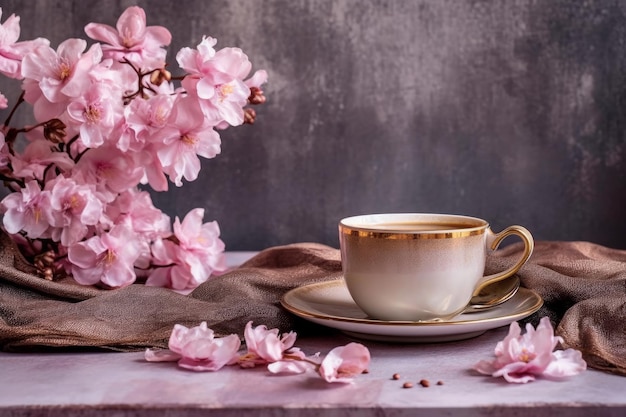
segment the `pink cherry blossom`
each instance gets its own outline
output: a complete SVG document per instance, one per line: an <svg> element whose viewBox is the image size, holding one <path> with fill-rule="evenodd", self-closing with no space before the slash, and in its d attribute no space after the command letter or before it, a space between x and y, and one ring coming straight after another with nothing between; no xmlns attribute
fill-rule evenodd
<svg viewBox="0 0 626 417"><path fill-rule="evenodd" d="M201 167L199 157L212 158L219 154L221 142L219 135L211 126L207 124L205 118L196 101L189 97L184 97L177 102L169 124L164 128L155 133L151 139L158 142L162 145L157 145L157 155L164 171L177 186L182 186L182 177L191 182L196 179Z"/></svg>
<svg viewBox="0 0 626 417"><path fill-rule="evenodd" d="M101 61L102 53L98 44L92 46L87 52L83 54L87 44L83 39L68 39L60 44L56 51L49 47L41 47L24 57L22 64L22 73L25 79L23 85L25 96L25 100L33 105L35 116L38 121L44 121L61 116L72 98L76 98L81 96L92 83L88 72Z"/></svg>
<svg viewBox="0 0 626 417"><path fill-rule="evenodd" d="M194 280L188 267L178 257L179 247L172 240L158 237L151 244L152 263L155 268L149 272L145 285L150 286L167 287L179 290L186 290L189 282L193 284Z"/></svg>
<svg viewBox="0 0 626 417"><path fill-rule="evenodd" d="M182 222L176 217L173 227L174 233L179 243L179 247L192 259L187 260L193 262L200 261L195 267L203 273L210 274L211 271L223 271L225 268L225 261L223 253L224 247L223 241L219 239L220 231L217 222L213 222L203 223L204 213L204 209L197 208L190 211L185 217Z"/></svg>
<svg viewBox="0 0 626 417"><path fill-rule="evenodd" d="M51 192L51 205L54 212L52 239L56 241L60 241L62 245L70 246L80 241L87 235L88 227L99 223L103 210L103 204L98 198L96 194L94 185L78 184L72 179L59 176L54 181L47 184Z"/></svg>
<svg viewBox="0 0 626 417"><path fill-rule="evenodd" d="M316 371L326 382L333 383L348 383L352 382L354 377L362 373L367 370L370 362L370 354L368 349L360 343L350 343L346 345L334 348L320 361L318 353L312 357L285 355L283 359L269 364L268 369L271 373L278 374L298 374L307 372L311 370Z"/></svg>
<svg viewBox="0 0 626 417"><path fill-rule="evenodd" d="M219 238L219 228L216 222L203 223L204 209L194 209L187 214L182 223L176 218L173 226L176 244L172 239L156 239L152 246L152 252L156 268L149 277L145 285L164 286L179 290L192 289L208 279L213 272L225 271L224 244Z"/></svg>
<svg viewBox="0 0 626 417"><path fill-rule="evenodd" d="M23 95L14 105L30 104L35 121L31 126L13 126L11 114L0 131L0 171L10 192L0 203L5 228L17 241L26 242L31 255L37 255L35 249L55 251L57 267L63 269L80 283L114 288L129 285L139 277L149 285L162 285L180 292L190 291L225 268L223 244L217 222L203 223L204 210L192 210L182 221L176 218L172 227L169 217L154 206L149 194L138 189L139 184L148 185L155 191L167 191L170 181L178 186L198 178L202 158L212 158L221 152L221 141L216 129L241 124L251 89L255 92L249 104L260 104L265 100L258 86L267 80L267 73L259 70L247 80L251 67L247 56L238 48L214 49L216 40L206 37L196 49L184 48L178 53L184 74L173 77L165 68L166 48L171 42L171 33L162 26L147 26L144 9L129 6L120 16L115 27L90 22L84 30L98 42L88 47L87 41L75 38L64 40L54 50L46 38L19 42L19 18L12 14L0 27L0 74L21 80ZM257 341L259 354L270 348L263 339ZM8 99L0 92L0 109L9 107ZM303 356L295 347L288 350L293 357ZM277 339L280 343L289 344L289 339Z"/></svg>
<svg viewBox="0 0 626 417"><path fill-rule="evenodd" d="M31 141L19 156L11 155L8 157L10 158L14 176L28 180L38 179L43 180L44 173L52 164L62 171L67 171L73 167L74 163L66 153L53 151L50 142L42 138Z"/></svg>
<svg viewBox="0 0 626 417"><path fill-rule="evenodd" d="M80 140L85 147L91 148L95 148L100 146L111 139L111 134L114 128L119 122L123 116L122 110L119 106L120 97L111 94L111 89L103 84L94 84L79 97L73 100L67 105L68 123L79 126Z"/></svg>
<svg viewBox="0 0 626 417"><path fill-rule="evenodd" d="M141 151L147 144L151 142L151 138L154 133L167 126L174 105L175 99L173 94L168 94L161 94L142 100L133 100L124 110L126 123L133 133L133 136L129 136L129 140L119 143L117 147L124 151L130 149L134 151Z"/></svg>
<svg viewBox="0 0 626 417"><path fill-rule="evenodd" d="M297 336L295 332L290 332L279 335L279 329L274 329L268 330L265 325L260 325L252 328L252 321L249 321L246 325L244 332L244 336L248 352L240 360L241 367L253 367L258 364L263 364L275 362L283 359L285 353L304 357L298 349L292 350Z"/></svg>
<svg viewBox="0 0 626 417"><path fill-rule="evenodd" d="M26 233L29 238L35 239L49 236L48 230L52 221L52 212L49 191L42 191L40 187L36 181L30 181L18 192L11 193L4 198L0 204L0 208L4 211L3 224L7 232L11 234L15 234L22 230Z"/></svg>
<svg viewBox="0 0 626 417"><path fill-rule="evenodd" d="M112 219L114 224L118 224L128 220L130 226L135 233L149 240L171 235L171 225L169 216L154 206L149 193L145 191L140 191L136 188L131 188L120 194L114 201L107 205L106 210L106 214Z"/></svg>
<svg viewBox="0 0 626 417"><path fill-rule="evenodd" d="M20 17L11 14L0 27L0 72L10 78L18 79L22 79L21 68L21 62L26 54L41 46L46 46L49 44L48 40L41 38L31 41L26 41L18 42L20 31ZM0 18L2 15L2 9L0 6Z"/></svg>
<svg viewBox="0 0 626 417"><path fill-rule="evenodd" d="M20 71L21 55L12 49L20 36L20 18L12 13L0 27L0 72L12 78L17 78L21 75ZM2 15L2 10L0 7L0 18Z"/></svg>
<svg viewBox="0 0 626 417"><path fill-rule="evenodd" d="M168 343L169 350L159 351L146 350L145 359L149 361L178 361L178 366L195 371L216 371L227 365L235 363L237 359L237 353L240 347L240 341L238 336L234 334L220 338L215 338L213 330L207 327L207 322L202 322L199 326L188 328L179 324L175 325Z"/></svg>
<svg viewBox="0 0 626 417"><path fill-rule="evenodd" d="M145 12L141 7L134 6L126 9L118 19L116 28L106 24L90 23L85 28L85 32L90 38L104 43L102 47L105 57L120 61L125 58L134 64L144 66L144 69L160 68L164 65L166 52L162 47L171 44L171 33L163 26L146 26L146 17Z"/></svg>
<svg viewBox="0 0 626 417"><path fill-rule="evenodd" d="M68 248L68 258L72 265L72 275L77 282L84 285L92 285L100 282L109 287L115 288L127 286L135 281L136 277L134 269L134 264L140 254L141 247L139 241L133 232L125 225L118 225L109 232L94 236L82 242L76 243Z"/></svg>
<svg viewBox="0 0 626 417"><path fill-rule="evenodd" d="M104 146L97 148L87 150L76 165L73 171L72 176L76 179L89 184L96 184L99 191L109 195L107 202L113 201L116 195L129 189L136 186L140 181L143 176L144 168L136 162L133 154L121 152L119 149L109 146Z"/></svg>
<svg viewBox="0 0 626 417"><path fill-rule="evenodd" d="M564 351L553 351L557 344L563 341L559 336L555 336L549 318L543 317L536 329L530 324L526 324L526 333L521 336L521 328L517 322L511 323L508 335L496 345L495 352L496 359L489 361L483 360L476 364L474 368L481 373L498 377L503 376L507 382L524 383L532 381L538 376L543 376L554 379L559 379L575 375L586 369L586 364L580 352L573 349L568 349Z"/></svg>
<svg viewBox="0 0 626 417"><path fill-rule="evenodd" d="M169 182L165 174L157 153L158 152L155 146L149 145L142 152L137 154L136 160L141 161L141 163L144 168L144 175L141 181L142 184L149 184L152 189L156 191L167 191L169 188Z"/></svg>
<svg viewBox="0 0 626 417"><path fill-rule="evenodd" d="M182 85L189 93L198 97L202 110L213 125L217 125L223 120L234 127L243 123L243 109L250 94L250 88L242 81L250 73L251 65L247 56L238 48L224 48L216 52L213 47L216 43L215 39L205 37L195 50L190 48L182 48L177 55L177 60L181 68L185 69L189 74L183 81Z"/></svg>
<svg viewBox="0 0 626 417"><path fill-rule="evenodd" d="M370 354L368 349L361 344L352 342L344 346L333 348L322 361L319 368L319 373L322 378L328 382L347 383L352 382L353 378L367 370L370 362Z"/></svg>

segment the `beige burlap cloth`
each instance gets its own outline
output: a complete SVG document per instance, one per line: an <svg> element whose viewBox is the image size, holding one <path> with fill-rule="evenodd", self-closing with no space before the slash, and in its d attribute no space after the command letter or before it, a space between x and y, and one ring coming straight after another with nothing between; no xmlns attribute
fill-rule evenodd
<svg viewBox="0 0 626 417"><path fill-rule="evenodd" d="M295 330L300 333L323 332L323 328L305 324L281 308L279 301L286 290L309 283L341 278L340 256L337 249L315 243L302 243L266 249L239 268L206 282L186 296L164 289L137 284L117 290L105 290L77 285L69 279L53 283L34 276L32 269L21 257L8 237L3 234L0 238L0 347L7 351L60 348L103 348L117 350L133 350L148 347L165 347L173 325L177 323L194 326L205 320L218 334L241 333L248 320L284 331ZM591 367L626 375L626 251L615 250L584 242L538 242L531 260L519 273L523 285L537 291L545 301L544 308L529 320L537 322L539 317L548 314L557 325L557 333L563 337L566 346L581 350ZM487 272L499 270L519 256L520 246L512 244L488 259Z"/></svg>

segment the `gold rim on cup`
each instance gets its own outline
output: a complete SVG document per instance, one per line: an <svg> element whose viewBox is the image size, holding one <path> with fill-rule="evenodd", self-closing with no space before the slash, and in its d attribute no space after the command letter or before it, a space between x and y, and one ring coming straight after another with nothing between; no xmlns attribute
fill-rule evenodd
<svg viewBox="0 0 626 417"><path fill-rule="evenodd" d="M425 218L424 222L449 230L443 231L436 228L432 230L420 230L414 231L398 230L394 230L392 225L384 230L378 229L374 227L349 225L347 222L360 218L370 217L373 215L359 215L346 218L341 220L339 224L339 231L343 234L355 237L402 240L431 239L440 239L459 238L484 234L489 227L488 223L481 219L467 216L455 215L423 214L421 213L417 216ZM385 215L386 217L411 216L415 213L395 213ZM431 216L432 220L425 220ZM387 220L383 223L392 223ZM403 223L399 220L397 224ZM463 225L467 222L467 226Z"/></svg>

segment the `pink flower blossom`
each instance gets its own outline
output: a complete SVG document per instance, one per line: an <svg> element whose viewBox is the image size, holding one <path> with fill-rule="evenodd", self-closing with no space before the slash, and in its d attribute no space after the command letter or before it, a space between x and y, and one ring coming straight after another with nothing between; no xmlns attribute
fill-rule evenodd
<svg viewBox="0 0 626 417"><path fill-rule="evenodd" d="M41 46L46 46L50 43L46 40L41 38L31 41L26 41L18 42L20 31L20 17L11 14L0 27L0 72L10 78L18 79L22 79L21 68L21 62L26 54ZM0 18L2 15L2 8L0 8Z"/></svg>
<svg viewBox="0 0 626 417"><path fill-rule="evenodd" d="M99 147L109 140L115 126L123 118L122 110L119 105L121 98L113 94L111 89L105 84L93 84L79 97L73 100L67 105L68 123L79 126L80 140L85 147L92 148Z"/></svg>
<svg viewBox="0 0 626 417"><path fill-rule="evenodd" d="M484 374L496 377L503 376L507 382L526 383L534 380L536 376L543 376L554 379L558 379L576 375L586 369L586 364L580 352L573 349L568 349L564 351L553 351L557 344L563 341L561 337L555 336L550 322L547 317L543 317L536 329L530 324L526 324L526 333L521 336L521 328L517 322L511 323L508 335L496 345L495 352L496 359L489 361L483 360L475 365L474 369Z"/></svg>
<svg viewBox="0 0 626 417"><path fill-rule="evenodd" d="M156 239L152 246L153 259L156 267L147 280L145 285L164 286L179 290L193 289L208 279L214 271L218 272L225 270L225 262L223 252L225 246L219 238L219 228L216 222L203 223L204 209L194 209L188 213L182 223L176 217L174 225L174 233L175 239Z"/></svg>
<svg viewBox="0 0 626 417"><path fill-rule="evenodd" d="M74 178L88 184L96 184L98 191L109 195L107 202L113 201L117 194L125 191L139 184L144 172L144 168L134 159L134 155L129 153L124 153L115 147L107 146L87 150L77 164L71 174Z"/></svg>
<svg viewBox="0 0 626 417"><path fill-rule="evenodd" d="M223 120L233 126L242 125L244 118L243 109L250 94L250 88L242 81L250 73L251 65L247 56L238 48L224 48L216 52L213 47L217 44L215 39L205 37L196 49L182 48L177 55L178 64L190 74L182 82L183 87L191 94L197 96L203 111L213 125L217 125Z"/></svg>
<svg viewBox="0 0 626 417"><path fill-rule="evenodd" d="M35 116L38 121L44 121L58 117L63 114L71 98L76 98L81 96L92 83L88 72L101 61L102 55L99 45L93 45L87 52L83 54L87 44L83 39L68 39L60 44L56 51L49 47L41 47L24 57L22 64L22 72L25 79L23 85L25 96L25 100L33 105Z"/></svg>
<svg viewBox="0 0 626 417"><path fill-rule="evenodd" d="M326 381L330 383L347 383L352 382L354 377L362 373L368 368L370 361L370 354L368 349L360 343L350 343L333 349L320 362L318 353L310 358L300 356L284 355L283 359L269 364L268 369L271 373L296 374L304 373L310 370L315 370Z"/></svg>
<svg viewBox="0 0 626 417"><path fill-rule="evenodd" d="M346 345L332 349L322 361L319 368L319 373L322 378L328 382L347 383L352 382L353 378L367 370L370 362L370 354L368 349L360 343L350 343Z"/></svg>
<svg viewBox="0 0 626 417"><path fill-rule="evenodd" d="M127 220L130 226L135 233L149 240L171 235L171 225L169 216L154 206L149 193L145 191L140 191L136 188L131 188L118 196L114 201L107 205L106 210L106 214L112 219L114 224L119 224Z"/></svg>
<svg viewBox="0 0 626 417"><path fill-rule="evenodd" d="M238 336L234 334L220 338L214 337L214 331L207 327L207 322L203 322L198 326L190 328L176 324L171 334L168 345L169 350L159 351L146 350L145 359L149 361L178 361L178 366L195 371L216 371L227 365L236 363L240 346L240 341Z"/></svg>
<svg viewBox="0 0 626 417"><path fill-rule="evenodd" d="M125 58L137 65L142 66L144 70L162 67L165 63L166 52L162 47L171 44L171 33L163 26L146 26L146 17L145 12L141 7L134 6L126 9L118 19L116 28L106 24L90 23L85 28L85 32L90 38L104 43L102 47L105 57L120 61Z"/></svg>
<svg viewBox="0 0 626 417"><path fill-rule="evenodd" d="M49 191L42 191L36 181L30 181L18 192L11 193L4 198L0 204L1 209L4 211L3 224L6 230L10 234L15 234L23 230L29 238L36 239L42 237L49 237L48 230L53 219Z"/></svg>
<svg viewBox="0 0 626 417"><path fill-rule="evenodd" d="M37 179L43 180L44 173L52 164L62 171L67 171L73 167L74 163L66 153L53 151L50 142L44 139L36 139L26 146L23 152L18 155L9 155L13 169L13 176L29 180Z"/></svg>
<svg viewBox="0 0 626 417"><path fill-rule="evenodd" d="M11 115L0 133L0 170L11 193L0 202L4 227L19 241L26 243L31 255L51 248L55 253L57 265L84 285L100 284L112 288L128 285L136 280L138 274L149 285L162 285L182 292L191 290L225 268L223 244L217 222L203 223L204 210L192 210L181 222L177 217L172 228L168 216L153 206L149 193L138 191L139 184L148 184L156 191L167 191L170 181L177 186L197 178L201 167L200 158L212 158L220 153L221 139L215 129L241 123L251 88L255 88L256 105L265 100L257 86L266 81L267 73L259 71L246 81L251 65L246 55L237 48L214 49L215 41L206 37L196 49L183 49L180 56L188 73L174 77L165 69L166 48L171 42L171 33L162 26L147 26L145 11L139 7L129 7L120 16L115 27L91 22L85 28L86 33L98 42L89 46L84 39L66 39L54 50L47 39L18 42L20 31L19 18L12 14L0 27L0 74L22 80L23 100L32 106L35 122L32 126L11 126ZM9 107L8 99L0 92L0 109Z"/></svg>
<svg viewBox="0 0 626 417"><path fill-rule="evenodd" d="M163 170L177 186L182 186L182 177L191 182L196 179L201 167L199 157L212 158L219 154L221 142L219 135L211 126L206 123L205 117L195 101L188 96L177 101L169 124L152 136L152 140L160 144L156 146L158 159L163 166Z"/></svg>
<svg viewBox="0 0 626 417"><path fill-rule="evenodd" d="M82 242L76 243L68 248L68 258L72 265L72 275L77 282L84 285L92 285L101 282L109 287L115 288L127 286L135 281L136 277L134 269L134 263L140 255L141 245L134 233L126 225L118 225L109 232L94 236Z"/></svg>
<svg viewBox="0 0 626 417"><path fill-rule="evenodd" d="M135 151L139 151L143 149L147 143L150 143L152 134L167 126L175 101L173 94L161 94L142 100L134 100L124 109L126 123L134 134L129 140L118 144L118 148L124 151L131 149Z"/></svg>
<svg viewBox="0 0 626 417"><path fill-rule="evenodd" d="M275 362L283 359L285 353L303 358L304 356L298 349L293 347L297 336L295 332L290 332L279 335L279 329L274 329L268 330L265 325L260 325L253 328L250 320L246 325L244 332L244 336L248 352L240 360L241 367L253 367L258 364L263 364Z"/></svg>
<svg viewBox="0 0 626 417"><path fill-rule="evenodd" d="M99 223L103 210L103 204L98 198L95 192L95 185L77 184L73 179L60 176L53 181L47 184L51 192L51 205L54 211L54 219L51 225L55 227L52 232L52 239L56 241L60 241L63 246L70 246L82 240L87 234L88 230L88 226L93 226Z"/></svg>

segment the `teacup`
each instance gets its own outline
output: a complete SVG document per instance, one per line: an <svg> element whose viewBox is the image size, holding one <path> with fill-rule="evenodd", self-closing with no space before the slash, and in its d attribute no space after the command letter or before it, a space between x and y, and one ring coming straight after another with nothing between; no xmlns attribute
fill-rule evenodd
<svg viewBox="0 0 626 417"><path fill-rule="evenodd" d="M388 321L412 321L449 320L464 310L471 298L488 285L512 276L526 263L533 251L534 243L531 233L522 226L511 226L498 233L493 233L487 221L478 218L459 215L412 213L391 213L353 216L341 220L339 224L339 237L344 278L349 292L356 303L370 318ZM523 254L513 266L497 274L483 276L488 250L495 250L504 238L515 234L521 238L525 246Z"/></svg>

